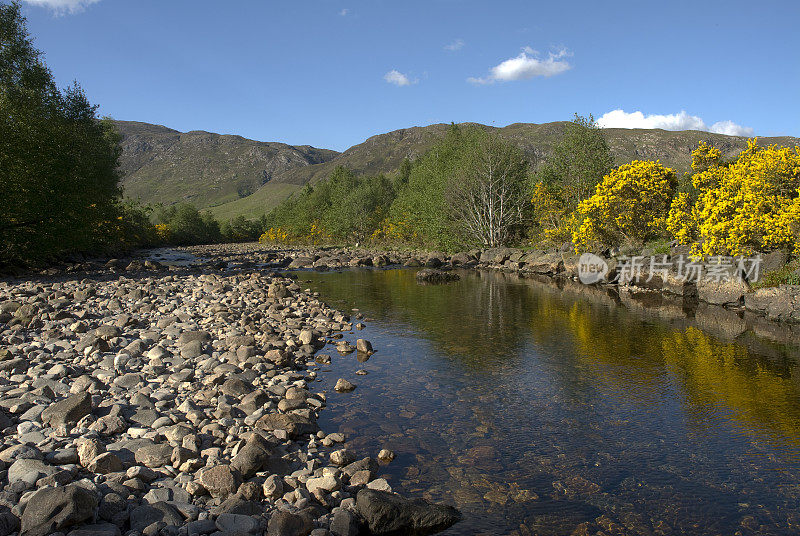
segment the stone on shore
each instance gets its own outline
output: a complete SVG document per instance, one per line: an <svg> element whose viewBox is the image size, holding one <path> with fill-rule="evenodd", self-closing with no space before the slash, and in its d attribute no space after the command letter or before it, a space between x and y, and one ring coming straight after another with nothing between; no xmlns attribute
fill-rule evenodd
<svg viewBox="0 0 800 536"><path fill-rule="evenodd" d="M73 395L46 408L41 415L41 419L44 424L48 424L53 427L76 423L82 418L92 412L92 399L90 393L84 392Z"/></svg>
<svg viewBox="0 0 800 536"><path fill-rule="evenodd" d="M35 493L28 502L21 519L21 536L44 536L70 527L91 519L98 504L98 499L95 493L75 484L71 484L63 487L44 488Z"/></svg>
<svg viewBox="0 0 800 536"><path fill-rule="evenodd" d="M398 495L389 492L369 489L361 489L356 496L356 509L359 515L363 518L371 533L375 535L412 534L424 534L444 530L461 520L461 513L456 509L450 506L430 503L422 499L405 499Z"/></svg>

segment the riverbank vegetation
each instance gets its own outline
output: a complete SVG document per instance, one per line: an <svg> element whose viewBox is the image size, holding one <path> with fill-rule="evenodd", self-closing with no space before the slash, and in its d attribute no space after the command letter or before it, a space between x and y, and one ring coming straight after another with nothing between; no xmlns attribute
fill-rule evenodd
<svg viewBox="0 0 800 536"><path fill-rule="evenodd" d="M692 153L692 172L683 177L656 161L638 160L612 168L609 150L592 119L576 117L552 156L534 166L512 145L478 128L453 126L443 140L391 178L360 176L338 167L327 181L307 186L300 195L291 198L264 217L265 230L261 240L288 243L371 243L451 250L506 245L564 248L568 242L574 251L600 251L609 247L642 248L646 243L672 241L690 246L696 255L741 255L783 249L796 254L800 243L800 148L760 147L755 139L749 141L747 149L730 161L724 161L719 150L703 142Z"/></svg>

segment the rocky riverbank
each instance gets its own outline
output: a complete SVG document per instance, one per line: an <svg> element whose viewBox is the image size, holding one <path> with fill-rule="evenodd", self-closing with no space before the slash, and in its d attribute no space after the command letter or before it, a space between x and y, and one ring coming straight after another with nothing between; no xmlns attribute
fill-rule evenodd
<svg viewBox="0 0 800 536"><path fill-rule="evenodd" d="M579 256L569 252L558 253L501 248L463 252L450 255L441 252L381 251L335 248L282 248L254 243L189 247L184 249L196 255L211 259L217 266L248 267L259 265L277 269L306 269L322 271L347 267L382 267L392 265L447 270L459 268L494 270L526 276L543 276L559 279L579 280ZM625 284L601 283L594 286L610 288L625 294L641 292L659 293L667 297L682 299L690 307L700 303L723 307L728 310L753 313L779 323L800 323L800 285L787 285L771 288L751 289L749 283L736 275L722 282L701 281L697 283L682 281L677 275L678 266L675 261L667 274L648 274L647 267L643 267L640 279ZM765 256L760 267L761 274L778 269L786 262L786 257L778 253ZM610 255L603 258L613 275L619 266L619 257ZM673 262L679 253L687 253L678 249L672 255Z"/></svg>
<svg viewBox="0 0 800 536"><path fill-rule="evenodd" d="M149 259L76 263L29 279L0 281L0 477L0 536L62 534L69 536L181 536L231 534L282 536L429 533L449 527L461 517L455 508L399 497L380 473L393 456L376 444L373 452L353 452L343 434L320 431L316 420L330 396L348 396L345 392L315 392L319 365L332 357L321 352L329 345L345 359L351 348L373 352L368 341L348 341L353 324L348 315L333 309L294 281L269 269L305 263L285 253L256 252L251 245L200 249L208 260L166 266Z"/></svg>

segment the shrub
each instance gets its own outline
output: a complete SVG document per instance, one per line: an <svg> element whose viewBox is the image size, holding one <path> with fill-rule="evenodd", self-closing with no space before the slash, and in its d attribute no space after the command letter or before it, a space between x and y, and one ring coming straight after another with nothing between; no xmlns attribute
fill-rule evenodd
<svg viewBox="0 0 800 536"><path fill-rule="evenodd" d="M673 170L653 161L634 161L617 168L603 178L596 188L595 194L579 204L577 212L579 227L573 234L573 241L577 250L587 250L593 242L605 243L642 242L664 235L666 228L666 217L677 183L676 174Z"/></svg>
<svg viewBox="0 0 800 536"><path fill-rule="evenodd" d="M281 244L289 244L289 233L281 228L271 227L263 233L259 238L259 242L263 244L272 244L276 243Z"/></svg>
<svg viewBox="0 0 800 536"><path fill-rule="evenodd" d="M195 207L189 204L183 203L162 210L158 215L159 223L167 226L167 232L162 231L160 236L168 236L169 243L180 245L191 245L216 243L220 241L222 237L219 224L210 213L201 214Z"/></svg>
<svg viewBox="0 0 800 536"><path fill-rule="evenodd" d="M249 220L244 216L240 215L224 223L221 228L222 239L228 242L246 242L258 240L261 234L262 229L260 223L255 221Z"/></svg>
<svg viewBox="0 0 800 536"><path fill-rule="evenodd" d="M675 238L685 243L694 242L693 253L711 255L719 254L742 255L773 249L800 250L800 148L759 147L753 138L736 160L728 166L713 160L692 176L693 183L700 193L689 215L686 199L676 199L670 213L670 231ZM702 146L695 152L701 152Z"/></svg>

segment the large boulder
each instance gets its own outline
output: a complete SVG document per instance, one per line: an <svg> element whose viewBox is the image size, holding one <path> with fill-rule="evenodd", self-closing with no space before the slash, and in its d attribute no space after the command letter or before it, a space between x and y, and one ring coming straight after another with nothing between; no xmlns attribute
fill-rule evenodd
<svg viewBox="0 0 800 536"><path fill-rule="evenodd" d="M166 502L156 502L149 505L143 505L133 509L130 515L130 524L131 530L140 532L145 528L154 523L163 522L168 526L181 526L183 523L183 517L175 507Z"/></svg>
<svg viewBox="0 0 800 536"><path fill-rule="evenodd" d="M0 536L8 536L19 531L20 524L20 520L15 514L5 507L0 507L0 531Z"/></svg>
<svg viewBox="0 0 800 536"><path fill-rule="evenodd" d="M726 280L716 281L705 278L697 283L697 288L698 298L702 301L716 305L740 305L744 303L745 296L749 290L747 282L740 278L737 277Z"/></svg>
<svg viewBox="0 0 800 536"><path fill-rule="evenodd" d="M300 415L292 414L269 413L261 417L255 424L255 428L268 431L284 430L290 438L297 438L298 436L316 433L319 430L317 424L313 421Z"/></svg>
<svg viewBox="0 0 800 536"><path fill-rule="evenodd" d="M564 270L563 260L561 254L555 253L531 252L521 257L521 262L525 262L525 270L541 274L556 274Z"/></svg>
<svg viewBox="0 0 800 536"><path fill-rule="evenodd" d="M286 474L288 471L288 464L277 454L273 455L272 450L275 446L258 433L253 433L242 448L238 452L231 462L231 466L240 473L246 479L253 477L257 472L264 471L268 471L273 474Z"/></svg>
<svg viewBox="0 0 800 536"><path fill-rule="evenodd" d="M356 509L359 515L363 518L371 533L375 535L394 536L410 534L420 535L431 534L449 528L461 519L461 513L453 507L447 505L433 504L423 499L409 500L390 492L367 489L363 489L358 492L356 499Z"/></svg>
<svg viewBox="0 0 800 536"><path fill-rule="evenodd" d="M72 424L76 423L82 418L92 412L92 400L91 395L87 392L82 392L69 397L54 404L46 408L41 415L42 422L55 427L67 424Z"/></svg>
<svg viewBox="0 0 800 536"><path fill-rule="evenodd" d="M269 519L267 530L267 536L307 536L314 527L313 521L309 517L285 511L277 510Z"/></svg>
<svg viewBox="0 0 800 536"><path fill-rule="evenodd" d="M72 484L62 487L45 488L38 491L28 502L24 510L21 521L21 536L43 536L55 532L59 532L66 528L83 522L92 518L98 505L98 499L95 493L77 485Z"/></svg>
<svg viewBox="0 0 800 536"><path fill-rule="evenodd" d="M214 497L218 497L225 498L235 493L238 489L241 482L241 476L237 470L226 464L220 464L203 470L200 474L200 481L205 489Z"/></svg>
<svg viewBox="0 0 800 536"><path fill-rule="evenodd" d="M172 446L166 443L151 443L135 450L134 453L136 463L151 468L157 468L172 464L171 458L173 450Z"/></svg>
<svg viewBox="0 0 800 536"><path fill-rule="evenodd" d="M751 293L745 295L745 307L749 310L766 315L770 320L786 322L800 322L800 286L788 285L783 285L778 287L758 289Z"/></svg>

